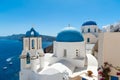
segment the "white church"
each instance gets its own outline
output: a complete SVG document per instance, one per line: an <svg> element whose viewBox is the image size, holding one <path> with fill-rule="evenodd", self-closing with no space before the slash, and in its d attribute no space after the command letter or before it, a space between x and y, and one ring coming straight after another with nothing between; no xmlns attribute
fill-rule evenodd
<svg viewBox="0 0 120 80"><path fill-rule="evenodd" d="M98 38L99 29L96 22L94 21L87 21L83 23L81 27L81 30L84 37L85 42L88 44L95 44L97 42Z"/></svg>
<svg viewBox="0 0 120 80"><path fill-rule="evenodd" d="M83 35L76 29L72 27L67 27L60 32L59 32L56 38L56 41L53 42L53 53L44 53L43 49L42 48L42 39L39 34L40 33L36 32L34 28L31 28L31 30L26 32L26 36L23 39L23 50L21 56L21 58L20 80L97 80L98 74L97 76L97 71L98 65L97 61L94 56L86 52L86 47ZM88 76L88 71L90 71L93 73L92 76Z"/></svg>

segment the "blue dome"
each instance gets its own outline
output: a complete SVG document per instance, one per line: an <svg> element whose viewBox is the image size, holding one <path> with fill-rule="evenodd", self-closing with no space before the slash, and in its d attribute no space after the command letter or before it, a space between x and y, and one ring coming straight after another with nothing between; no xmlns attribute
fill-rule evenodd
<svg viewBox="0 0 120 80"><path fill-rule="evenodd" d="M92 21L88 21L84 23L83 22L82 26L94 25L97 25L96 22Z"/></svg>
<svg viewBox="0 0 120 80"><path fill-rule="evenodd" d="M58 34L56 38L56 41L61 42L80 42L84 41L84 39L81 33L78 31L74 29L68 28L70 29L66 29L62 31L59 33Z"/></svg>
<svg viewBox="0 0 120 80"><path fill-rule="evenodd" d="M31 28L31 30L26 32L26 37L39 37L40 36L39 33L34 30L34 28Z"/></svg>

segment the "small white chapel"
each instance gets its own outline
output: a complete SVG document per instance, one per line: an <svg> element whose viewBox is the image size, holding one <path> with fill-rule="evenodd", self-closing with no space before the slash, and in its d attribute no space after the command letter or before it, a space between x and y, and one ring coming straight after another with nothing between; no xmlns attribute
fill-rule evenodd
<svg viewBox="0 0 120 80"><path fill-rule="evenodd" d="M65 28L57 34L56 41L53 42L53 53L44 53L44 52L42 48L42 38L41 38L39 33L33 28L26 32L26 36L23 39L23 50L20 57L21 62L20 65L20 80L97 80L97 69L98 64L96 59L95 58L95 57L88 53L86 53L86 47L85 43L84 38L80 31L79 31L73 27L67 27ZM92 76L88 76L87 74L89 70L90 71L93 73Z"/></svg>

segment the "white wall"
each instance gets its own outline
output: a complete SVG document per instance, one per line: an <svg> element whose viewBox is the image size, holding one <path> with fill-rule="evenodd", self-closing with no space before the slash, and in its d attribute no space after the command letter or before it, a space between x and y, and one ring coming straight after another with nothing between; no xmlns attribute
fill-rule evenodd
<svg viewBox="0 0 120 80"><path fill-rule="evenodd" d="M63 74L59 73L51 75L44 75L40 74L42 75L37 75L37 76L35 80L63 80Z"/></svg>
<svg viewBox="0 0 120 80"><path fill-rule="evenodd" d="M82 26L81 28L81 32L82 31L84 30L85 31L81 33L88 33L88 29L90 28L90 33L98 34L98 26L94 25L90 25L86 26ZM94 31L96 28L96 32Z"/></svg>
<svg viewBox="0 0 120 80"><path fill-rule="evenodd" d="M22 74L26 74L26 77L28 74L29 79L26 78L26 79L25 78L25 77L20 75L20 77L23 78L19 80L31 80L30 79L32 80L32 78L29 77L31 77L28 72L27 74L24 70L24 69L27 70L35 72L37 72L39 68L40 68L40 69L44 67L44 53L42 47L42 41L41 37L26 37L24 38L23 39L23 50L21 54L22 58L21 56L21 65L20 63L21 67L21 70ZM26 58L28 52L30 55L30 64L27 64L26 62ZM34 40L34 49L32 49L32 40Z"/></svg>
<svg viewBox="0 0 120 80"><path fill-rule="evenodd" d="M31 77L31 71L29 70L23 69L25 70L20 71L20 80L33 80L31 79L32 75Z"/></svg>
<svg viewBox="0 0 120 80"><path fill-rule="evenodd" d="M40 62L39 58L37 59L32 59L31 62L31 70L35 72L37 72L37 70L38 70L40 66Z"/></svg>
<svg viewBox="0 0 120 80"><path fill-rule="evenodd" d="M95 44L97 41L98 40L96 36L90 33L86 33L85 35L84 33L84 39L86 43L91 44ZM90 42L87 42L88 37L90 40Z"/></svg>
<svg viewBox="0 0 120 80"><path fill-rule="evenodd" d="M64 59L70 62L74 65L78 67L84 67L85 61L85 54L86 56L85 49L85 42L84 41L82 42L58 42L54 41L54 54L53 52L54 56L54 57L51 58L49 62L52 63L56 62L62 59ZM67 54L65 58L64 55L64 49L68 50L67 51ZM76 52L78 52L78 56L76 56ZM79 51L76 51L77 50Z"/></svg>
<svg viewBox="0 0 120 80"><path fill-rule="evenodd" d="M54 48L54 54L58 57L64 57L64 49L66 49L67 53L66 58L79 58L77 57L81 58L79 57L85 57L85 43L83 42L58 42L54 41L54 46L55 50ZM76 50L78 50L78 56L76 56Z"/></svg>
<svg viewBox="0 0 120 80"><path fill-rule="evenodd" d="M81 29L83 35L86 43L90 44L95 44L97 42L98 32L99 34L98 30L98 26L94 25L88 25L86 26L82 26ZM87 38L90 38L90 42L89 43L87 42ZM90 32L88 32L88 29L90 29ZM96 33L95 31L96 28ZM84 31L84 32L83 33L83 31Z"/></svg>

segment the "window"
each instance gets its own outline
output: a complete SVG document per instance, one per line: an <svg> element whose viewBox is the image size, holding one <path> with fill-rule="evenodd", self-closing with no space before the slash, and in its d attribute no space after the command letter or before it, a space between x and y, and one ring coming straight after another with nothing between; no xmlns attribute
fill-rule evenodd
<svg viewBox="0 0 120 80"><path fill-rule="evenodd" d="M90 32L90 28L88 28L88 34Z"/></svg>
<svg viewBox="0 0 120 80"><path fill-rule="evenodd" d="M90 42L90 38L87 38L87 42L89 43Z"/></svg>
<svg viewBox="0 0 120 80"><path fill-rule="evenodd" d="M27 53L26 58L26 63L29 64L30 64L30 55L31 54Z"/></svg>
<svg viewBox="0 0 120 80"><path fill-rule="evenodd" d="M119 80L119 78L115 76L111 76L111 79L109 80Z"/></svg>
<svg viewBox="0 0 120 80"><path fill-rule="evenodd" d="M67 51L68 50L64 49L64 53L63 57L67 57Z"/></svg>
<svg viewBox="0 0 120 80"><path fill-rule="evenodd" d="M79 56L78 53L78 49L76 49L76 57Z"/></svg>
<svg viewBox="0 0 120 80"><path fill-rule="evenodd" d="M35 49L35 42L36 41L32 40L32 49Z"/></svg>
<svg viewBox="0 0 120 80"><path fill-rule="evenodd" d="M96 32L96 29L94 29L94 32Z"/></svg>
<svg viewBox="0 0 120 80"><path fill-rule="evenodd" d="M76 52L76 58L78 56L78 52Z"/></svg>

